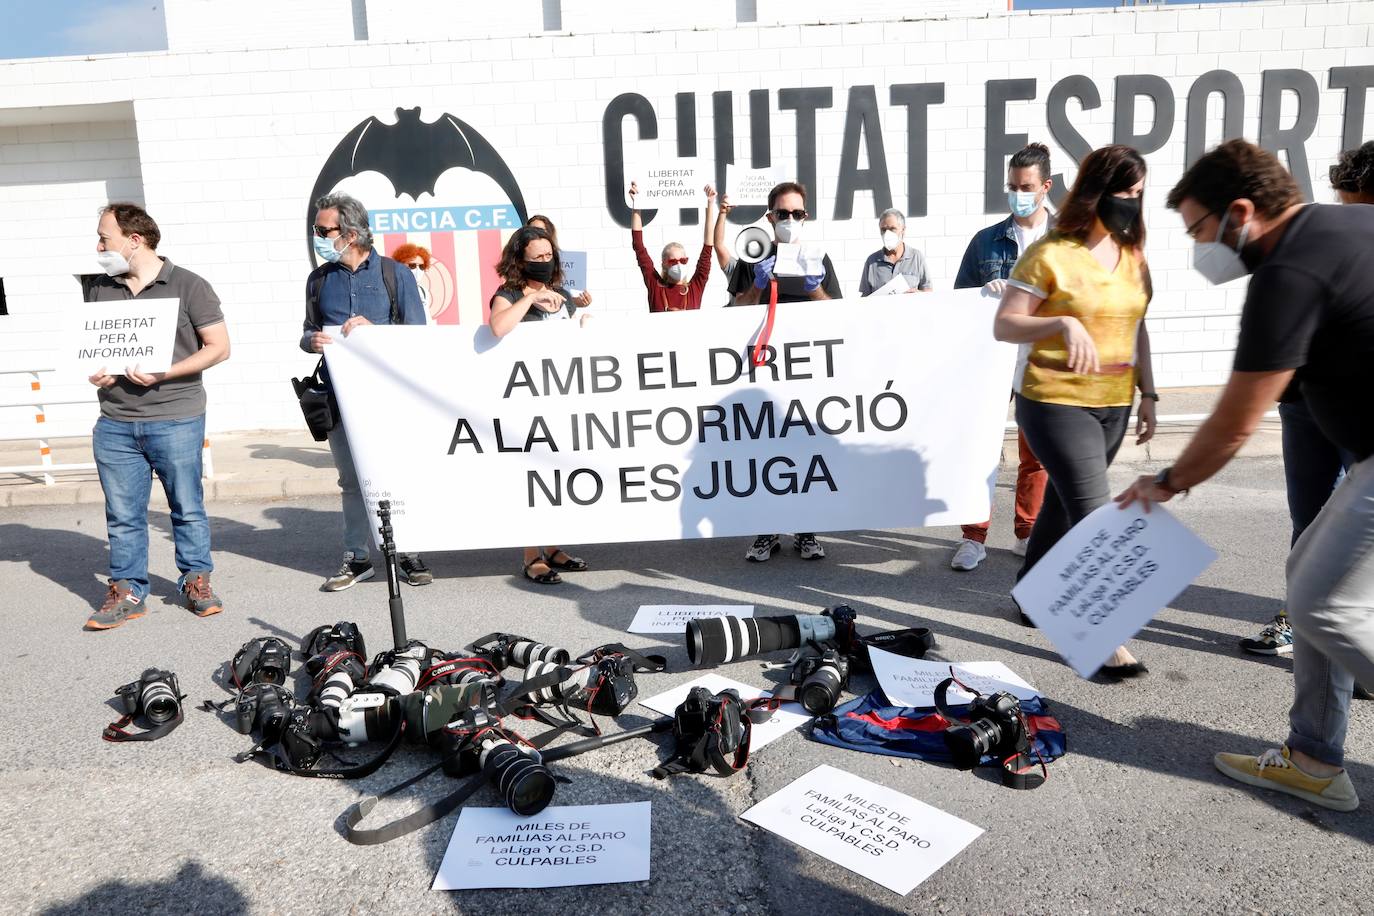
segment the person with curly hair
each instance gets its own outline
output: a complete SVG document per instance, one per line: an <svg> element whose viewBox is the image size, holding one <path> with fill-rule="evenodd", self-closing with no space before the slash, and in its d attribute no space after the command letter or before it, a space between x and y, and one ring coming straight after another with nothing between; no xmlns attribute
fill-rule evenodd
<svg viewBox="0 0 1374 916"><path fill-rule="evenodd" d="M1374 204L1374 139L1357 148L1342 152L1336 163L1330 167L1329 176L1331 184L1343 204Z"/></svg>

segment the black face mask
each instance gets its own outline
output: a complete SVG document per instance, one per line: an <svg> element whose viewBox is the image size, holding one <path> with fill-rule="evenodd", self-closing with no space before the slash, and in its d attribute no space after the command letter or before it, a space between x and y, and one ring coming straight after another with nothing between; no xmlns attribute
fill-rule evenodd
<svg viewBox="0 0 1374 916"><path fill-rule="evenodd" d="M1142 198L1122 198L1104 194L1099 200L1097 214L1109 232L1120 240L1131 235L1141 212Z"/></svg>
<svg viewBox="0 0 1374 916"><path fill-rule="evenodd" d="M523 273L528 280L547 284L552 280L555 269L555 264L552 260L546 261L527 261L523 265Z"/></svg>

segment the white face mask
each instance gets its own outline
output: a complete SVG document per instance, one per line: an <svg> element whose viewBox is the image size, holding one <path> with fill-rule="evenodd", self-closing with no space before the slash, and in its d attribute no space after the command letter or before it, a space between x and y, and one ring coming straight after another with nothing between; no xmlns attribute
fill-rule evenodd
<svg viewBox="0 0 1374 916"><path fill-rule="evenodd" d="M895 251L901 243L901 238L895 230L890 229L883 232L881 237L884 249L888 251Z"/></svg>
<svg viewBox="0 0 1374 916"><path fill-rule="evenodd" d="M97 262L103 271L111 278L127 274L132 269L129 261L121 252L109 251L101 251L96 254Z"/></svg>
<svg viewBox="0 0 1374 916"><path fill-rule="evenodd" d="M1200 273L1212 284L1217 285L1226 283L1246 275L1248 271L1239 253L1245 246L1248 236L1248 224L1241 228L1235 250L1221 241L1230 213L1224 213L1219 225L1215 241L1209 242L1196 241L1194 245L1193 266Z"/></svg>
<svg viewBox="0 0 1374 916"><path fill-rule="evenodd" d="M802 234L803 222L789 218L774 224L775 236L778 242L788 244L798 242Z"/></svg>
<svg viewBox="0 0 1374 916"><path fill-rule="evenodd" d="M672 264L667 269L667 278L674 283L679 283L687 276L687 266L682 264Z"/></svg>

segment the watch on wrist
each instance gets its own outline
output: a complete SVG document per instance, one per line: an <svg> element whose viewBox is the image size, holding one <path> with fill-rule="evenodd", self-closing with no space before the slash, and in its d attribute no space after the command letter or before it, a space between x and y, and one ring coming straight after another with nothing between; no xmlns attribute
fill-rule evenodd
<svg viewBox="0 0 1374 916"><path fill-rule="evenodd" d="M1158 487L1171 495L1186 494L1189 492L1187 488L1177 488L1171 483L1170 478L1172 466L1163 469L1156 475L1153 482Z"/></svg>
<svg viewBox="0 0 1374 916"><path fill-rule="evenodd" d="M1158 393L1153 391L1146 391L1142 390L1140 393L1142 400L1147 399L1153 400L1154 402L1158 403L1160 399Z"/></svg>

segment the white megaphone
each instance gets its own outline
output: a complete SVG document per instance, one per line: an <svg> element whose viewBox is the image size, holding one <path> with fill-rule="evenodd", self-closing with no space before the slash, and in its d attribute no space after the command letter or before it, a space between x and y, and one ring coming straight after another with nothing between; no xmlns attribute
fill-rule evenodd
<svg viewBox="0 0 1374 916"><path fill-rule="evenodd" d="M739 261L752 264L760 262L774 253L774 241L771 233L765 228L756 225L747 227L739 233L735 241L734 248L736 257Z"/></svg>

